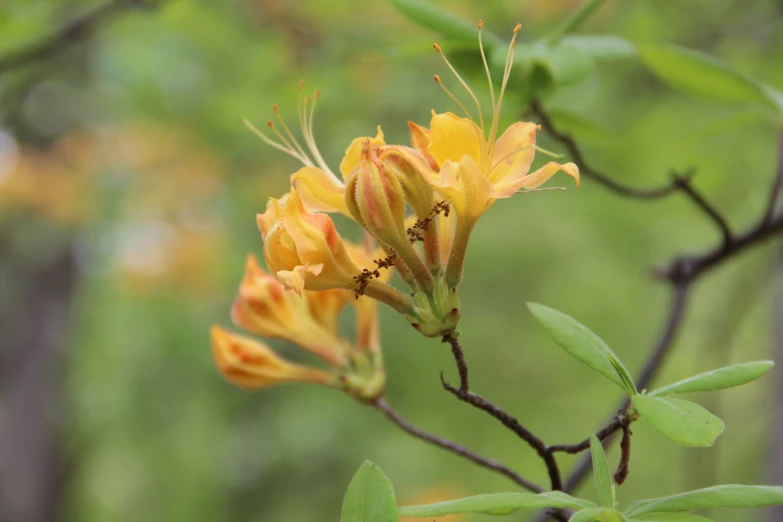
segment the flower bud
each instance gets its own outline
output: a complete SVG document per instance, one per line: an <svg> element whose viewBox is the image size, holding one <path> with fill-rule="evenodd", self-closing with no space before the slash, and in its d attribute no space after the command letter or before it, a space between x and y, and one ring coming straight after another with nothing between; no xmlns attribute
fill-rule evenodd
<svg viewBox="0 0 783 522"><path fill-rule="evenodd" d="M346 183L360 162L362 153L366 143L369 141L370 145L374 147L380 147L385 145L384 135L380 126L377 126L377 134L375 138L367 137L361 137L353 140L347 149L344 157L340 165L340 171Z"/></svg>
<svg viewBox="0 0 783 522"><path fill-rule="evenodd" d="M232 307L231 318L236 325L250 332L264 337L285 339L304 348L333 366L337 366L345 363L345 353L349 347L340 339L336 329L330 332L309 309L310 299L305 300L294 293L285 290L284 286L260 267L253 256L248 256L245 274ZM330 290L322 293L339 292L348 293L342 290ZM324 311L329 309L323 306ZM339 307L335 314L340 312Z"/></svg>
<svg viewBox="0 0 783 522"><path fill-rule="evenodd" d="M345 196L348 207L355 217L376 239L397 249L405 237L404 225L405 213L405 193L399 180L383 166L370 141L366 140L362 152L360 162L349 181Z"/></svg>
<svg viewBox="0 0 783 522"><path fill-rule="evenodd" d="M384 148L380 156L380 161L385 169L396 176L403 188L407 200L419 218L424 218L430 213L434 200L432 185L426 180L425 175L432 171L423 156L411 148L400 146L390 146Z"/></svg>
<svg viewBox="0 0 783 522"><path fill-rule="evenodd" d="M336 385L335 378L327 372L290 363L279 356L264 344L241 336L230 333L217 326L212 326L211 337L213 353L218 369L225 378L234 385L247 389L255 389L262 388L285 382L308 382L332 386Z"/></svg>

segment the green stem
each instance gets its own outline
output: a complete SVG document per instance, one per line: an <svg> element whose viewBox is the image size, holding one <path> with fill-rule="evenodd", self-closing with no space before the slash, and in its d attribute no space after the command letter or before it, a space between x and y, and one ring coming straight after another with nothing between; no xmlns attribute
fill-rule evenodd
<svg viewBox="0 0 783 522"><path fill-rule="evenodd" d="M414 315L414 305L412 299L398 290L387 284L374 280L370 280L364 291L364 295L373 298L386 304L396 311L404 315Z"/></svg>
<svg viewBox="0 0 783 522"><path fill-rule="evenodd" d="M410 244L407 239L403 238L396 248L398 255L409 269L419 288L427 294L431 294L434 290L435 286L435 280L427 267L421 259L416 251Z"/></svg>
<svg viewBox="0 0 783 522"><path fill-rule="evenodd" d="M449 288L454 288L461 282L464 262L470 235L477 220L471 219L463 219L458 216L456 226L449 256L445 271L445 280Z"/></svg>
<svg viewBox="0 0 783 522"><path fill-rule="evenodd" d="M564 36L576 30L603 4L605 0L587 0L573 16L560 27L553 32L547 39L548 43L553 46L558 44Z"/></svg>

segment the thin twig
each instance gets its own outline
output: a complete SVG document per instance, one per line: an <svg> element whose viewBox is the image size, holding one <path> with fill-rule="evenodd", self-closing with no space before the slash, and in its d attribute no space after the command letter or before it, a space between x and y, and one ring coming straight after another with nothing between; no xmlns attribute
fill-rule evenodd
<svg viewBox="0 0 783 522"><path fill-rule="evenodd" d="M781 133L778 138L777 161L777 171L770 194L768 204L761 222L763 223L767 223L773 219L778 198L783 187L783 133Z"/></svg>
<svg viewBox="0 0 783 522"><path fill-rule="evenodd" d="M617 485L622 485L627 478L630 471L631 445L631 439L632 433L630 427L630 423L625 423L623 426L623 436L621 442L621 457L616 471L614 475L614 480Z"/></svg>
<svg viewBox="0 0 783 522"><path fill-rule="evenodd" d="M580 148L570 135L558 129L539 101L535 100L530 103L530 110L535 118L552 138L564 146L580 170L580 175L589 178L617 194L634 199L647 200L653 200L665 197L680 189L675 181L660 187L648 189L641 189L627 186L617 182L588 164Z"/></svg>
<svg viewBox="0 0 783 522"><path fill-rule="evenodd" d="M64 25L52 34L24 48L14 51L0 59L0 75L7 73L35 62L49 58L63 51L68 47L86 38L100 25L106 22L127 8L137 8L155 5L156 0L110 0L104 4L88 12Z"/></svg>
<svg viewBox="0 0 783 522"><path fill-rule="evenodd" d="M602 442L611 435L622 428L624 424L629 421L626 414L627 408L619 410L612 422L602 429L595 433L596 437ZM590 438L587 438L578 443L570 444L549 445L548 451L553 452L562 452L570 454L578 454L590 448Z"/></svg>
<svg viewBox="0 0 783 522"><path fill-rule="evenodd" d="M450 452L465 458L484 468L500 473L531 492L538 493L545 491L542 487L524 478L509 468L493 460L481 456L456 443L421 430L402 418L383 398L371 404L381 411L396 425L411 435L426 442L433 444Z"/></svg>
<svg viewBox="0 0 783 522"><path fill-rule="evenodd" d="M454 387L446 381L441 372L441 381L444 388L459 399L489 414L517 435L536 451L546 465L552 490L560 490L563 486L558 464L553 454L549 452L545 442L520 423L516 418L497 405L477 394L470 391L468 384L468 367L464 357L464 352L458 340L450 336L445 336L443 342L448 342L451 346L460 375L460 387Z"/></svg>
<svg viewBox="0 0 783 522"><path fill-rule="evenodd" d="M732 233L728 224L725 218L692 186L691 181L694 171L692 170L683 175L673 174L672 178L675 185L693 201L693 203L705 213L716 225L719 229L722 235L724 245L730 245L733 241Z"/></svg>

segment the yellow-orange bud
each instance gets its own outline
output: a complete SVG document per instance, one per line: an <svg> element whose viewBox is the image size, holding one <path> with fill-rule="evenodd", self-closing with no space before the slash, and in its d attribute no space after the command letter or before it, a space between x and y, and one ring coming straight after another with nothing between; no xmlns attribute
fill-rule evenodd
<svg viewBox="0 0 783 522"><path fill-rule="evenodd" d="M405 239L404 221L405 217L405 193L399 180L391 173L386 170L369 140L366 140L361 153L361 157L358 167L354 170L346 191L346 202L349 209L354 216L376 239L397 249Z"/></svg>
<svg viewBox="0 0 783 522"><path fill-rule="evenodd" d="M293 292L286 291L282 284L263 270L257 263L253 256L248 256L244 277L232 307L231 318L236 325L252 333L265 337L285 339L304 348L335 367L345 363L345 354L348 348L338 336L337 332L325 328L311 312L309 303ZM340 290L324 292L346 292Z"/></svg>
<svg viewBox="0 0 783 522"><path fill-rule="evenodd" d="M325 371L293 364L280 357L265 344L237 335L230 333L214 325L211 332L212 350L218 369L225 378L234 385L247 389L255 389L262 388L285 382L308 382L326 385L334 385L334 377Z"/></svg>

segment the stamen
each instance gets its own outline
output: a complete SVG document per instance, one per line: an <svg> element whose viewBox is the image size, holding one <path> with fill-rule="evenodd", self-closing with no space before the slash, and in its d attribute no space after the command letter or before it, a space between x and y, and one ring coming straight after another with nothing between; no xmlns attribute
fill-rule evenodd
<svg viewBox="0 0 783 522"><path fill-rule="evenodd" d="M489 145L489 156L491 156L494 146L495 138L497 133L503 97L510 75L513 64L513 59L516 42L517 33L521 30L521 24L517 23L513 31L513 35L508 49L504 71L503 79L500 92L498 96L497 103L493 111L493 119L488 141Z"/></svg>
<svg viewBox="0 0 783 522"><path fill-rule="evenodd" d="M486 150L484 121L481 106L475 94L474 93L452 65L443 52L439 45L435 42L434 47L444 62L469 94L476 106L479 118L479 125L481 132L481 149L483 155Z"/></svg>
<svg viewBox="0 0 783 522"><path fill-rule="evenodd" d="M307 161L303 158L295 151L280 144L270 139L262 132L256 127L246 119L244 119L244 122L248 128L268 145L283 152L284 153L289 155L301 162L307 164Z"/></svg>
<svg viewBox="0 0 783 522"><path fill-rule="evenodd" d="M566 191L568 190L564 187L545 187L547 188L543 188L529 189L519 190L516 192L517 194L537 192L558 191Z"/></svg>
<svg viewBox="0 0 783 522"><path fill-rule="evenodd" d="M329 168L318 149L314 135L314 117L316 102L320 95L320 91L316 90L314 94L313 100L306 128L303 128L303 133L305 134L308 146L319 167L335 179L338 179ZM309 98L306 97L305 104L307 104Z"/></svg>
<svg viewBox="0 0 783 522"><path fill-rule="evenodd" d="M494 109L496 103L495 99L495 95L494 88L486 56L483 45L482 33L483 25L483 19L480 19L478 23L478 31L479 45L483 63L485 71L487 76L489 88L491 99L491 105Z"/></svg>
<svg viewBox="0 0 783 522"><path fill-rule="evenodd" d="M562 159L564 156L564 154L558 154L542 148L536 145L535 148L536 151L556 159Z"/></svg>
<svg viewBox="0 0 783 522"><path fill-rule="evenodd" d="M272 130L286 148L295 152L298 152L300 157L303 158L303 163L308 166L311 166L312 164L307 156L303 151L298 148L295 148L278 130L272 121L268 119L267 123L268 127Z"/></svg>
<svg viewBox="0 0 783 522"><path fill-rule="evenodd" d="M472 116L467 109L455 95L449 90L445 86L442 82L440 77L437 73L433 76L435 81L444 91L465 113L468 119L472 120Z"/></svg>
<svg viewBox="0 0 783 522"><path fill-rule="evenodd" d="M291 132L288 127L281 115L277 104L273 104L273 111L284 130L284 131L288 136L298 152L299 152L302 157L307 157L306 153L300 145L295 137Z"/></svg>

